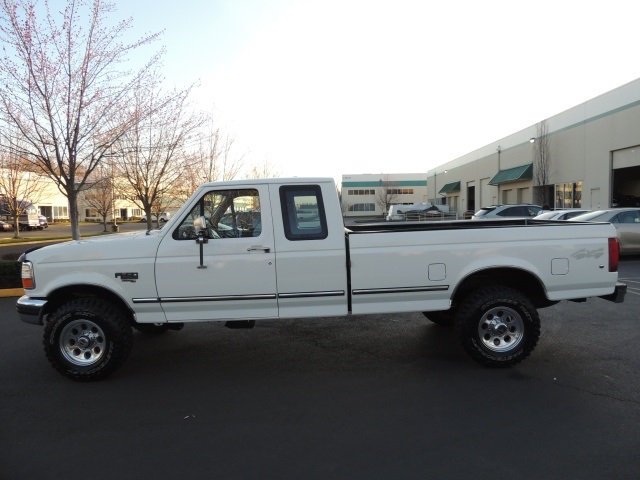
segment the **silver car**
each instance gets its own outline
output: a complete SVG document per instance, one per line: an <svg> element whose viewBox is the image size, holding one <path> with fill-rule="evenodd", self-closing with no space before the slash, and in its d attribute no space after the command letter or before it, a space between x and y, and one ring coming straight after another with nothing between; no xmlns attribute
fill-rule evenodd
<svg viewBox="0 0 640 480"><path fill-rule="evenodd" d="M583 209L563 209L565 210L543 211L545 212L540 214L533 218L535 219L544 220L567 220L575 216L583 214L589 212L589 210Z"/></svg>
<svg viewBox="0 0 640 480"><path fill-rule="evenodd" d="M542 206L529 204L509 204L505 205L492 205L487 207L483 207L474 214L471 218L473 220L500 219L532 218L540 212Z"/></svg>
<svg viewBox="0 0 640 480"><path fill-rule="evenodd" d="M582 221L609 222L613 224L616 229L620 247L620 254L640 254L640 208L614 208L598 210L573 217L568 221Z"/></svg>

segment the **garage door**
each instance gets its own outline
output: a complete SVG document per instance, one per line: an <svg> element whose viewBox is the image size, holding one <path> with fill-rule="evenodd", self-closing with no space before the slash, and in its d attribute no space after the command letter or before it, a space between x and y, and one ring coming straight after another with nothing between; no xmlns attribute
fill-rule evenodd
<svg viewBox="0 0 640 480"><path fill-rule="evenodd" d="M640 166L640 146L630 148L616 151L613 152L613 169L618 169L631 167L636 166Z"/></svg>
<svg viewBox="0 0 640 480"><path fill-rule="evenodd" d="M480 179L480 204L476 207L479 208L486 206L490 206L493 203L495 203L494 198L492 195L495 191L495 187L489 186L488 183L491 178Z"/></svg>

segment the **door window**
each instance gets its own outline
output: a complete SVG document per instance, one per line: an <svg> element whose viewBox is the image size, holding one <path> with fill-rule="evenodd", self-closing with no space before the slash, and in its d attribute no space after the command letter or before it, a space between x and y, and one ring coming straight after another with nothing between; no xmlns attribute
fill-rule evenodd
<svg viewBox="0 0 640 480"><path fill-rule="evenodd" d="M192 240L198 237L194 222L198 217L205 217L208 239L225 239L249 237L257 237L261 235L262 227L259 192L254 189L241 189L239 190L219 190L206 193L198 203L189 213L173 233L173 238L177 240Z"/></svg>

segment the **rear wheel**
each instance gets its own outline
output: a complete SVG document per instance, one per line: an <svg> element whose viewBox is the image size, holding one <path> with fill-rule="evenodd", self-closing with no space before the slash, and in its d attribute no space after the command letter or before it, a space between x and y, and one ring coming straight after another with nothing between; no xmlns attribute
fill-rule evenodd
<svg viewBox="0 0 640 480"><path fill-rule="evenodd" d="M461 345L472 358L485 366L500 367L512 366L523 360L534 350L540 336L540 321L537 311L531 302L520 292L509 287L495 286L481 289L471 294L460 306L455 322Z"/></svg>
<svg viewBox="0 0 640 480"><path fill-rule="evenodd" d="M63 375L80 381L95 380L103 378L118 368L130 354L132 343L132 335L131 328L122 312L101 299L95 298L79 298L62 305L52 313L45 327L43 343L46 355L53 367Z"/></svg>

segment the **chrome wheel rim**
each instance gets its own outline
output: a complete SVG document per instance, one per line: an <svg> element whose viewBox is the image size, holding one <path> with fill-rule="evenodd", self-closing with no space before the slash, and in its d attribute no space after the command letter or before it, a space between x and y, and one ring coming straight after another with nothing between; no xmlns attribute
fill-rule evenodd
<svg viewBox="0 0 640 480"><path fill-rule="evenodd" d="M484 313L478 325L478 331L479 337L484 347L491 351L499 353L507 352L513 349L522 341L524 334L524 322L520 314L512 308L502 306L493 308Z"/></svg>
<svg viewBox="0 0 640 480"><path fill-rule="evenodd" d="M87 320L74 320L65 326L60 335L59 344L61 352L65 359L75 365L82 366L90 366L98 362L104 355L106 348L106 338L102 329L94 322Z"/></svg>

